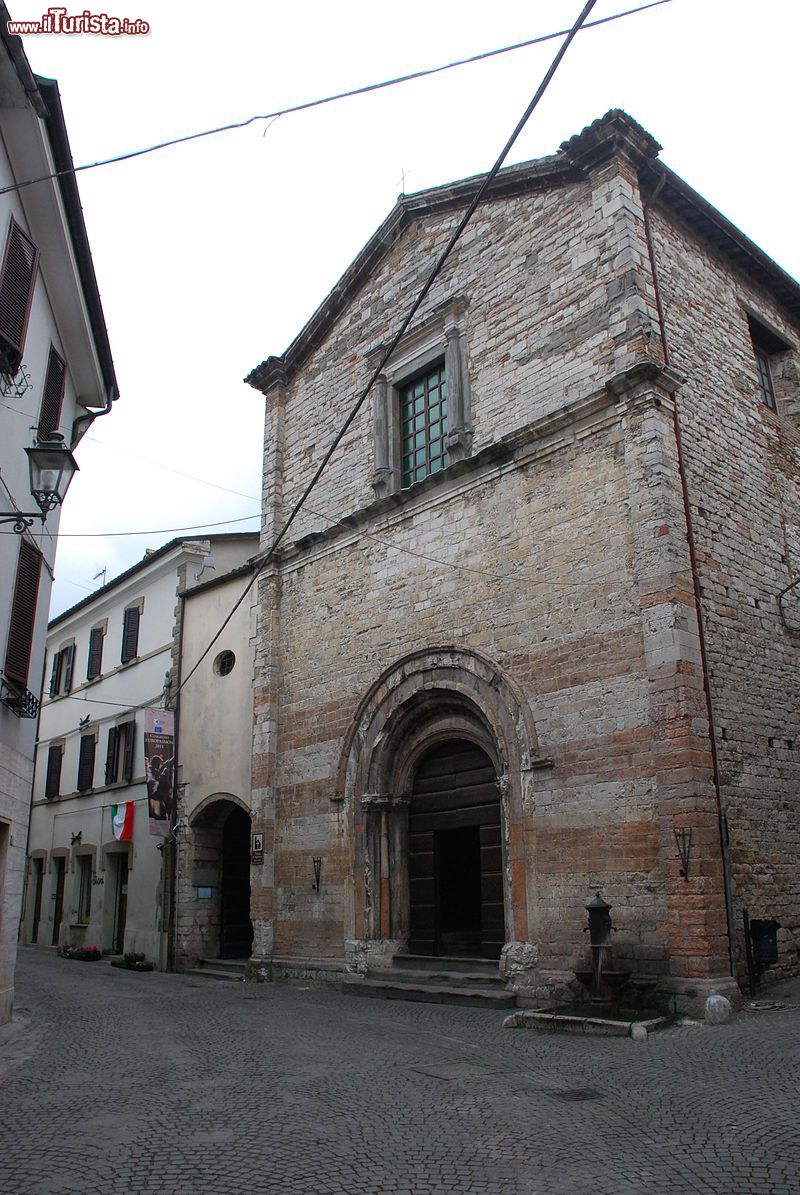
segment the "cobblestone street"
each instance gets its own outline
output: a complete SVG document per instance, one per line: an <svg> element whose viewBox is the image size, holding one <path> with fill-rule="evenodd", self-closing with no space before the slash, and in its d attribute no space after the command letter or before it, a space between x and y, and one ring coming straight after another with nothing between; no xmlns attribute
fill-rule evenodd
<svg viewBox="0 0 800 1195"><path fill-rule="evenodd" d="M684 1025L653 1035L647 1041L553 1036L501 1028L502 1014L476 1009L359 999L323 990L213 982L161 974L131 974L23 948L18 962L16 1024L0 1032L0 1190L6 1195L108 1195L122 1191L162 1195L229 1195L264 1192L364 1195L460 1192L478 1195L641 1195L652 1192L754 1195L800 1192L800 1009L742 1013L733 1025L716 1028Z"/></svg>

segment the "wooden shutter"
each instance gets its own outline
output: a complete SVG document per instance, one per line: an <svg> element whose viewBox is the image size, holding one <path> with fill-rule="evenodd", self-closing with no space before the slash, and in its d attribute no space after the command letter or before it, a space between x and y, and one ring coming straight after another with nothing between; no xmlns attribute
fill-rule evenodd
<svg viewBox="0 0 800 1195"><path fill-rule="evenodd" d="M12 219L6 244L0 281L0 367L2 371L12 375L16 373L21 362L34 287L38 250L16 222Z"/></svg>
<svg viewBox="0 0 800 1195"><path fill-rule="evenodd" d="M123 772L122 779L129 784L133 775L135 731L135 722L131 721L124 724L125 735L124 746Z"/></svg>
<svg viewBox="0 0 800 1195"><path fill-rule="evenodd" d="M126 609L124 615L121 660L122 664L128 662L136 657L138 653L138 638L140 615L138 607Z"/></svg>
<svg viewBox="0 0 800 1195"><path fill-rule="evenodd" d="M61 744L49 746L45 787L45 797L49 799L58 796L60 791L60 782L63 753L63 748Z"/></svg>
<svg viewBox="0 0 800 1195"><path fill-rule="evenodd" d="M61 691L66 694L71 691L74 669L75 645L70 643L61 653L64 661L63 676L63 685Z"/></svg>
<svg viewBox="0 0 800 1195"><path fill-rule="evenodd" d="M91 630L90 634L88 664L87 665L87 679L92 679L100 675L102 670L102 659L104 635L103 628L99 627Z"/></svg>
<svg viewBox="0 0 800 1195"><path fill-rule="evenodd" d="M36 614L41 564L41 553L24 538L20 543L16 578L9 627L9 634L4 667L5 677L27 687L28 675Z"/></svg>
<svg viewBox="0 0 800 1195"><path fill-rule="evenodd" d="M65 362L51 345L43 391L38 428L38 438L43 441L50 439L53 433L58 432L64 395L66 375Z"/></svg>
<svg viewBox="0 0 800 1195"><path fill-rule="evenodd" d="M77 789L82 792L92 788L94 779L94 771L96 742L93 734L81 737L80 746Z"/></svg>
<svg viewBox="0 0 800 1195"><path fill-rule="evenodd" d="M55 652L52 657L52 664L49 691L49 696L52 698L59 694L63 657L62 652Z"/></svg>
<svg viewBox="0 0 800 1195"><path fill-rule="evenodd" d="M115 783L118 778L119 730L115 725L109 728L106 760L105 767L105 784L108 785Z"/></svg>

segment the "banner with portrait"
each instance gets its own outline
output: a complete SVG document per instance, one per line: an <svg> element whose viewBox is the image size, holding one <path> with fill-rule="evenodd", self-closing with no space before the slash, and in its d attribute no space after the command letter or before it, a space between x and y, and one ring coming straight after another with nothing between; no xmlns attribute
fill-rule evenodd
<svg viewBox="0 0 800 1195"><path fill-rule="evenodd" d="M174 792L175 769L174 754L174 713L167 709L144 709L144 761L147 790L150 834L169 838L175 815Z"/></svg>

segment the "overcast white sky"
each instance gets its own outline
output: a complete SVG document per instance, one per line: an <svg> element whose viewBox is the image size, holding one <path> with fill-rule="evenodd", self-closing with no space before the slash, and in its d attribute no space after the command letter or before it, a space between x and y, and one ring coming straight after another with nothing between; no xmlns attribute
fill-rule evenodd
<svg viewBox="0 0 800 1195"><path fill-rule="evenodd" d="M93 574L106 567L109 579L172 536L164 529L253 517L221 530L258 528L263 400L240 379L267 355L282 352L392 206L402 184L408 192L489 169L556 51L553 42L421 81L280 120L264 134L264 123L78 175L122 395L111 415L98 421L78 452L80 467L63 512L52 614L74 604L99 584ZM58 78L76 164L568 27L580 11L581 0L407 0L399 6L372 0L295 0L294 4L232 0L223 5L200 0L60 0L70 12L92 10L149 21L147 37L45 36L24 38L33 71ZM800 43L800 5L792 0L673 0L665 6L580 34L509 161L541 156L611 107L623 107L663 144L662 158L793 275L800 271L797 225L797 48ZM33 19L46 10L48 0L9 0L12 18ZM632 7L634 0L598 0L593 19ZM113 538L101 533L135 530L148 534Z"/></svg>

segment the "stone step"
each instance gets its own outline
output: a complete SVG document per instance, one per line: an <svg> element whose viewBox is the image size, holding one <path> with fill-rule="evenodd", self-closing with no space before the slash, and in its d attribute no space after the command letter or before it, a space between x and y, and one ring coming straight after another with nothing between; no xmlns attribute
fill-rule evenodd
<svg viewBox="0 0 800 1195"><path fill-rule="evenodd" d="M243 982L245 978L244 969L239 970L218 968L208 965L204 965L199 967L184 970L181 974L206 979L239 982Z"/></svg>
<svg viewBox="0 0 800 1195"><path fill-rule="evenodd" d="M199 967L209 967L216 970L230 970L235 971L244 976L248 959L203 958L199 960Z"/></svg>
<svg viewBox="0 0 800 1195"><path fill-rule="evenodd" d="M406 954L396 954L392 961L393 968L406 970L442 973L478 973L487 977L499 977L499 962L495 960L462 956L437 956Z"/></svg>
<svg viewBox="0 0 800 1195"><path fill-rule="evenodd" d="M200 958L197 968L184 970L185 974L208 979L240 982L244 981L247 959L242 959Z"/></svg>
<svg viewBox="0 0 800 1195"><path fill-rule="evenodd" d="M464 985L459 987L455 974L450 976L451 983L436 983L406 982L399 976L393 979L384 979L370 976L347 976L342 982L342 990L355 995L376 998L494 1008L499 1010L517 1007L514 994L504 989Z"/></svg>
<svg viewBox="0 0 800 1195"><path fill-rule="evenodd" d="M384 981L428 985L433 985L495 988L505 991L505 985L495 968L494 973L475 971L453 972L441 966L437 969L425 970L413 970L409 968L370 969L369 976Z"/></svg>

